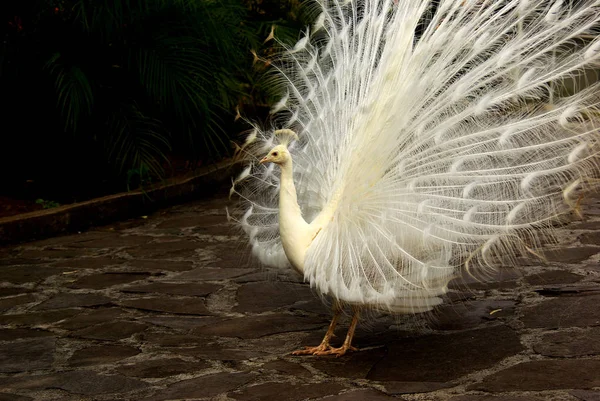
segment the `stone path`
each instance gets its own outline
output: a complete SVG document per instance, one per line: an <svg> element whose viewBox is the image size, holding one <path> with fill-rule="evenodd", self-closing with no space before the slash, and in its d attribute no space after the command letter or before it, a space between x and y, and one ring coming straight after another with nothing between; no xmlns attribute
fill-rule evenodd
<svg viewBox="0 0 600 401"><path fill-rule="evenodd" d="M159 211L152 215L93 229L88 232L0 248L0 400L239 400L403 400L500 401L551 400L600 401L600 198L587 199L586 220L561 227L560 248L546 250L547 265L535 260L524 261L519 269L503 267L488 284L467 278L465 285L455 284L447 302L434 315L400 319L382 315L358 330L355 344L364 350L341 358L290 356L292 350L319 342L329 322L329 312L293 272L264 269L251 260L243 240L225 222L225 194ZM344 337L345 324L337 335Z"/></svg>

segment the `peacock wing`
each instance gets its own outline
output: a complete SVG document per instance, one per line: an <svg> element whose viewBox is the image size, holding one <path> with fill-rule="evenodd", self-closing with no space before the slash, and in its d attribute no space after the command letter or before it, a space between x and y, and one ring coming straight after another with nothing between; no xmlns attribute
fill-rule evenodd
<svg viewBox="0 0 600 401"><path fill-rule="evenodd" d="M278 126L295 130L299 138L288 146L294 161L294 180L304 218L321 229L305 256L305 278L321 292L341 299L401 311L424 311L436 303L459 268L477 260L492 265L496 255L515 256L519 250L536 248L541 236L552 235L552 225L558 216L577 207L580 190L592 187L598 171L599 86L590 70L600 62L600 42L597 38L600 9L600 0L579 1L576 5L560 1L536 2L525 0L407 1L367 0L363 2L325 1L313 28L283 55L278 67L285 95L273 108ZM274 134L255 128L242 148L250 163L231 189L241 195L244 206L236 217L250 237L255 254L266 264L287 265L278 232L277 202L279 186L279 170L255 163L274 145Z"/></svg>
<svg viewBox="0 0 600 401"><path fill-rule="evenodd" d="M600 1L586 1L574 5L550 2L472 0L466 1L369 2L326 6L324 23L329 39L324 47L325 91L307 91L316 101L302 100L303 92L285 100L297 105L288 124L298 126L304 140L294 156L303 166L298 176L300 204L321 206L323 211L316 218L323 227L307 252L304 276L321 292L351 302L396 310L422 311L434 306L459 268L475 264L494 265L497 256L512 258L524 250L535 250L543 237L551 236L556 218L576 208L580 191L592 187L598 171L599 83L584 79L587 72L600 61L600 41L593 35L600 20ZM576 89L564 94L566 82ZM299 71L289 79L297 83Z"/></svg>

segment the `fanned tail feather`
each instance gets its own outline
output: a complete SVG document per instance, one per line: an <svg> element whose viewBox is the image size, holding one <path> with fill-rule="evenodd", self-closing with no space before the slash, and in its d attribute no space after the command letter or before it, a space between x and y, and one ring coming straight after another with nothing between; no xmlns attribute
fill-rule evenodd
<svg viewBox="0 0 600 401"><path fill-rule="evenodd" d="M305 279L320 292L345 301L400 312L418 312L432 309L465 262L493 265L496 256L514 257L522 250L536 250L541 235L551 235L554 219L573 209L582 190L590 190L599 171L600 85L589 72L600 65L600 0L582 2L507 0L399 0L366 0L361 2L323 1L315 23L293 48L287 50L278 64L286 94L273 108L276 126L294 130L299 138L288 146L293 158L298 201L307 222L326 216L327 223L308 250L305 263ZM249 236L255 253L266 265L287 265L278 232L277 202L279 183L278 169L256 163L277 141L272 132L255 127L243 149L249 167L233 186L246 206L236 217Z"/></svg>

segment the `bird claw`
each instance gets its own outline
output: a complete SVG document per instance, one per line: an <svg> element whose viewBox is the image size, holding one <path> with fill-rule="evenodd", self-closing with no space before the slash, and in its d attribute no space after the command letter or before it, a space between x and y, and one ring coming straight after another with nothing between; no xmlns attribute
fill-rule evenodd
<svg viewBox="0 0 600 401"><path fill-rule="evenodd" d="M293 351L291 355L311 355L320 356L331 355L335 355L336 358L345 355L349 351L358 351L358 348L351 346L344 345L338 348L334 348L329 345L325 345L321 344L321 345L314 347L308 347L308 346L301 350Z"/></svg>
<svg viewBox="0 0 600 401"><path fill-rule="evenodd" d="M319 346L313 347L306 346L301 350L297 350L292 352L292 355L326 355L322 352L327 352L332 347L327 344L320 344Z"/></svg>
<svg viewBox="0 0 600 401"><path fill-rule="evenodd" d="M319 354L322 355L335 355L336 358L340 357L346 354L347 352L352 351L358 351L358 348L351 346L342 345L344 346L338 348L334 348L330 347L326 352Z"/></svg>

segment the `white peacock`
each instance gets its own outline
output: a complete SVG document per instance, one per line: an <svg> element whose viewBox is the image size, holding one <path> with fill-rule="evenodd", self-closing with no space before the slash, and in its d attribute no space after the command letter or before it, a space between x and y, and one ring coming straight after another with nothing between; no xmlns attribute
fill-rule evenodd
<svg viewBox="0 0 600 401"><path fill-rule="evenodd" d="M441 302L449 282L468 266L493 266L498 256L512 259L522 252L537 248L541 236L551 235L556 217L577 210L580 194L594 187L599 168L600 84L592 73L600 64L600 0L564 1L498 0L332 0L320 2L321 14L294 47L286 50L277 66L287 94L271 109L281 130L264 131L256 126L240 149L249 163L231 189L241 197L242 207L231 215L247 233L254 253L265 265L285 267L291 264L317 292L334 300L334 317L321 345L300 350L294 354L342 355L349 351L361 308L370 308L403 314L429 311ZM343 346L334 348L329 342L343 305L350 305L355 312Z"/></svg>

